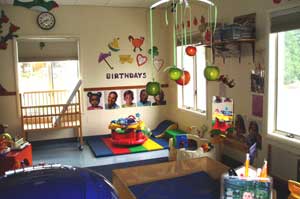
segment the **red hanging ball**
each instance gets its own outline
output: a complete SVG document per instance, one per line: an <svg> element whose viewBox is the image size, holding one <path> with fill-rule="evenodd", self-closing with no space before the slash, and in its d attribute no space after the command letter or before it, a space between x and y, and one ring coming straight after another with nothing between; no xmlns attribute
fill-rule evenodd
<svg viewBox="0 0 300 199"><path fill-rule="evenodd" d="M198 21L196 17L195 18L194 16L193 23L196 27L198 25Z"/></svg>
<svg viewBox="0 0 300 199"><path fill-rule="evenodd" d="M190 56L195 56L197 52L197 51L196 47L192 46L187 46L185 50L186 54Z"/></svg>
<svg viewBox="0 0 300 199"><path fill-rule="evenodd" d="M190 73L188 71L184 71L181 77L177 80L176 79L176 83L183 86L188 84L190 81Z"/></svg>

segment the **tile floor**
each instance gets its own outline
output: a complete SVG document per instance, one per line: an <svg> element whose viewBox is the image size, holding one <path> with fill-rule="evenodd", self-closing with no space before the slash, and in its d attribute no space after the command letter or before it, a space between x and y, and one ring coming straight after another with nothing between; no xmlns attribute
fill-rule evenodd
<svg viewBox="0 0 300 199"><path fill-rule="evenodd" d="M54 163L79 167L89 167L96 166L113 164L127 162L151 159L155 158L168 157L168 149L162 150L149 152L145 152L130 154L99 158L95 158L93 154L88 145L85 144L83 151L79 151L78 146L78 142L72 142L68 141L66 142L60 142L56 143L50 142L49 143L45 142L42 144L35 145L34 142L32 147L33 153L33 165L36 165L40 163L45 163L49 164Z"/></svg>

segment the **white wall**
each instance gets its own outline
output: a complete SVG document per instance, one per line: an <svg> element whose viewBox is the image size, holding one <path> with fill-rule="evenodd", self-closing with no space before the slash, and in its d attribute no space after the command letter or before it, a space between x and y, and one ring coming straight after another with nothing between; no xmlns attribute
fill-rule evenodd
<svg viewBox="0 0 300 199"><path fill-rule="evenodd" d="M138 53L133 53L133 49L131 44L128 39L129 34L135 37L145 36L142 54L148 56L147 52L150 47L149 16L148 9L138 8L115 8L92 6L62 6L52 11L56 18L56 25L53 30L46 31L39 28L36 23L37 12L20 7L6 6L1 5L1 9L3 9L12 22L21 28L16 34L22 37L27 37L34 36L38 37L49 36L66 36L79 38L80 44L80 63L81 75L83 82L82 88L120 86L146 85L148 81L152 80L152 71L156 80L163 84L168 83L168 78L164 78L166 74L161 69L158 73L149 62L142 67L138 67L136 63L135 58ZM111 120L116 119L137 113L141 113L143 119L150 128L154 128L158 123L167 117L167 106L132 108L123 109L116 111L86 111L86 107L87 101L86 92L82 92L83 103L83 132L85 136L110 133L107 127ZM0 83L9 91L16 91L16 86L14 66L14 61L13 42L9 40L7 50L0 50ZM0 123L9 124L9 131L13 134L20 134L21 124L17 112L17 103L16 96L0 96ZM164 13L157 9L154 16L154 25L155 35L154 45L158 46L160 54L159 56L165 60L165 65L169 65L166 56L168 51L166 43L168 30L164 23ZM108 52L107 44L112 41L114 37L120 37L120 51L112 55L108 62L116 69L112 70L104 63L98 63L98 56L100 52ZM105 74L110 72L146 72L148 78L142 79L107 80ZM40 140L74 136L71 132L65 130L65 133L57 133L55 132L30 134L30 140ZM131 54L134 59L134 64L120 64L118 54ZM167 87L165 91L168 96Z"/></svg>

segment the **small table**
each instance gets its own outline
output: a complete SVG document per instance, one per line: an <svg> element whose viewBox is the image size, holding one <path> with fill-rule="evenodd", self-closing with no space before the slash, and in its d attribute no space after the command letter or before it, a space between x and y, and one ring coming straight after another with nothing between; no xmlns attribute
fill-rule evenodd
<svg viewBox="0 0 300 199"><path fill-rule="evenodd" d="M28 166L32 166L32 147L30 143L29 145L24 148L20 150L15 150L11 151L5 155L4 156L0 156L0 175L4 175L6 171L11 170L12 170Z"/></svg>

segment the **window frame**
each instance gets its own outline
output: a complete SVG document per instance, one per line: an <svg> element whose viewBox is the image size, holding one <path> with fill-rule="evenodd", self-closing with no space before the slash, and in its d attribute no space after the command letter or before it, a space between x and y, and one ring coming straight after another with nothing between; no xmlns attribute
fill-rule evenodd
<svg viewBox="0 0 300 199"><path fill-rule="evenodd" d="M197 64L197 57L198 53L197 52L196 56L192 57L193 61L193 76L191 76L190 83L193 82L194 86L193 95L194 99L194 103L193 107L188 106L184 105L184 86L178 85L177 86L177 108L184 111L192 112L198 114L202 116L207 116L208 112L207 107L207 82L203 74L203 73L205 67L204 65L203 71L199 71L199 68ZM198 91L199 89L197 85L198 85L198 77L200 74L205 83L205 90L202 94L206 95L202 97L200 93L198 96ZM200 110L198 102L198 98L202 98L203 97L205 100L205 110ZM205 46L197 44L192 44L193 47L194 45L197 49L198 48L200 47L204 49L203 56L205 59L204 63L206 63L206 50ZM177 47L177 51L182 48L184 49L189 45L178 45ZM188 56L183 49L183 55L184 56ZM177 66L181 65L182 64L178 64L178 55L177 57ZM181 90L179 93L179 89Z"/></svg>
<svg viewBox="0 0 300 199"><path fill-rule="evenodd" d="M266 53L266 57L268 61L268 71L267 80L268 84L267 99L267 116L266 123L267 137L274 141L277 141L288 144L291 144L295 146L300 143L300 135L294 134L291 132L287 132L277 129L278 99L278 92L279 86L278 88L279 74L279 51L278 47L279 39L279 32L271 32L270 28L268 32L267 43L268 49ZM272 15L270 11L269 16L270 16L269 27L271 27L271 19ZM299 28L295 29L285 30L283 32L295 30L300 30ZM288 7L284 9L289 9ZM293 8L294 6L290 7ZM299 148L299 146L296 147Z"/></svg>

